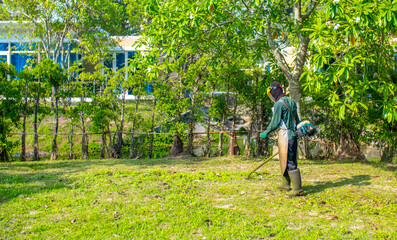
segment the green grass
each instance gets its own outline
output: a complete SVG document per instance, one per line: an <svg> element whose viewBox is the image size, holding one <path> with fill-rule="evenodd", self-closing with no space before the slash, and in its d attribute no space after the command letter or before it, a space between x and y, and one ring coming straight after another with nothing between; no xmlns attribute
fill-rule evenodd
<svg viewBox="0 0 397 240"><path fill-rule="evenodd" d="M199 158L142 160L87 160L43 162L0 163L0 239L269 239L397 239L397 185L396 166L354 162L300 161L305 196L291 199L284 198L284 193L276 189L280 176L277 159L269 162L248 180L244 177L263 160L225 157L209 159Z"/></svg>

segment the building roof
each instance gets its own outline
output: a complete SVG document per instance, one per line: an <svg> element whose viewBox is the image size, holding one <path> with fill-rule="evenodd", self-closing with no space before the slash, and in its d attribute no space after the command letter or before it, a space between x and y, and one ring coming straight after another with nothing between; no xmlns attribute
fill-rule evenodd
<svg viewBox="0 0 397 240"><path fill-rule="evenodd" d="M110 49L114 50L133 51L144 51L148 50L148 47L145 45L138 46L139 41L141 38L141 36L112 36L111 38L115 40L117 44L117 46L113 48Z"/></svg>

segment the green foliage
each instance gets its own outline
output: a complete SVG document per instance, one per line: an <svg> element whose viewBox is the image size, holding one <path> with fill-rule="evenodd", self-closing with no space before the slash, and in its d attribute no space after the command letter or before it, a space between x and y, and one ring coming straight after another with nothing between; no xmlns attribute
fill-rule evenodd
<svg viewBox="0 0 397 240"><path fill-rule="evenodd" d="M6 63L0 63L0 130L0 160L1 162L9 160L9 153L15 144L16 143L10 140L12 127L18 125L20 120L20 116L22 95L20 90L21 86L21 82L16 79L16 74L15 70L13 66Z"/></svg>
<svg viewBox="0 0 397 240"><path fill-rule="evenodd" d="M393 130L397 117L396 79L395 64L395 57L396 51L392 44L392 39L395 35L397 10L395 6L391 7L391 1L375 1L371 2L363 1L332 1L324 3L324 8L316 15L317 22L307 29L313 39L311 47L313 52L309 60L312 67L315 71L307 68L301 79L303 83L306 94L313 97L315 101L310 107L321 111L329 120L325 121L327 130L337 138L341 127L347 129L354 135L357 142L377 143L379 147L386 145L394 148L397 138L397 134Z"/></svg>

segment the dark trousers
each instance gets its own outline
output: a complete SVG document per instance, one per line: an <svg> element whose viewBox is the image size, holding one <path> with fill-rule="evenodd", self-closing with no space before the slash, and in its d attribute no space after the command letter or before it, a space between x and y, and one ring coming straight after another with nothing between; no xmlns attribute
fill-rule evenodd
<svg viewBox="0 0 397 240"><path fill-rule="evenodd" d="M293 139L288 140L288 146L287 165L287 171L289 171L297 169L298 164L297 162L298 154L297 156L298 144L298 140L297 138L293 138Z"/></svg>

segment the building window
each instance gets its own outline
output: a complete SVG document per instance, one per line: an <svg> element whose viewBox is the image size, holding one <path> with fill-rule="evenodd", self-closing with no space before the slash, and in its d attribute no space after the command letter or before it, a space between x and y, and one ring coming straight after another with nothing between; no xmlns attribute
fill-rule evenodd
<svg viewBox="0 0 397 240"><path fill-rule="evenodd" d="M117 53L116 56L116 69L118 70L124 67L125 65L125 53Z"/></svg>
<svg viewBox="0 0 397 240"><path fill-rule="evenodd" d="M3 62L1 63L7 62L7 55L0 55L0 62Z"/></svg>
<svg viewBox="0 0 397 240"><path fill-rule="evenodd" d="M135 57L135 51L131 51L133 52L128 52L128 54L127 58L130 59L134 59Z"/></svg>
<svg viewBox="0 0 397 240"><path fill-rule="evenodd" d="M28 59L33 59L33 57L26 54L12 54L11 57L11 64L14 65L15 68L17 72L18 72L22 71L27 63Z"/></svg>
<svg viewBox="0 0 397 240"><path fill-rule="evenodd" d="M11 43L11 47L12 51L34 51L36 48L36 43L30 43L32 44L26 43Z"/></svg>
<svg viewBox="0 0 397 240"><path fill-rule="evenodd" d="M0 51L8 51L8 45L10 44L6 43L0 43Z"/></svg>

